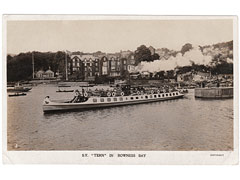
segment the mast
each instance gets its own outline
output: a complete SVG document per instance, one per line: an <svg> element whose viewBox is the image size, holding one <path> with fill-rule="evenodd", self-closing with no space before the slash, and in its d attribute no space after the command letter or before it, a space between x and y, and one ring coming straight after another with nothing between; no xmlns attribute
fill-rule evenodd
<svg viewBox="0 0 240 180"><path fill-rule="evenodd" d="M34 80L34 52L32 52L32 77Z"/></svg>
<svg viewBox="0 0 240 180"><path fill-rule="evenodd" d="M68 81L68 74L67 67L68 69L67 58L67 50L65 54L65 58L66 70L66 81Z"/></svg>

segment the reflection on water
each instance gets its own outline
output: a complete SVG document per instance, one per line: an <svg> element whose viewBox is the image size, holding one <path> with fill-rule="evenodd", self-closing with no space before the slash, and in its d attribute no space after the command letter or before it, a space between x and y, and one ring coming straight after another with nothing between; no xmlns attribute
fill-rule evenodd
<svg viewBox="0 0 240 180"><path fill-rule="evenodd" d="M8 98L8 149L11 150L169 150L232 150L233 146L233 99L217 100L209 100L195 99L192 90L182 99L173 100L143 104L91 110L70 112L63 112L48 114L44 114L42 110L42 101L47 94L54 99L71 99L74 93L56 93L57 88L49 85L35 87L24 97L20 97Z"/></svg>

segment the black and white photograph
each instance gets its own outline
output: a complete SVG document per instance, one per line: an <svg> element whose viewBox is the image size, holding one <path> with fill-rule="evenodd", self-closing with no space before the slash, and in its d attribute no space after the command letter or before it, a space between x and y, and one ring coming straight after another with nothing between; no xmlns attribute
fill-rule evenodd
<svg viewBox="0 0 240 180"><path fill-rule="evenodd" d="M25 152L78 152L82 158L126 158L131 162L135 158L149 158L151 153L160 153L171 152L197 153L210 152L206 158L214 158L218 164L217 158L228 158L225 153L236 154L238 137L237 116L236 98L238 93L236 87L239 78L235 76L237 52L236 46L237 40L235 28L236 18L232 16L179 17L143 16L64 16L57 15L53 17L28 15L22 16L6 15L4 29L5 49L4 53L6 78L5 88L6 116L5 122L6 128L6 152L12 153ZM153 164L159 161L156 157Z"/></svg>

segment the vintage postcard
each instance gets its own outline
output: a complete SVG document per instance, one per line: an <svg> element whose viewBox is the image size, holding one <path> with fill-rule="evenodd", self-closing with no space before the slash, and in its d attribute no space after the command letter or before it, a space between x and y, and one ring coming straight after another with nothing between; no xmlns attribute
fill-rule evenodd
<svg viewBox="0 0 240 180"><path fill-rule="evenodd" d="M238 82L238 26L237 17L233 16L91 16L69 15L3 15L3 72L4 76L3 91L3 161L10 164L27 163L117 164L238 164Z"/></svg>

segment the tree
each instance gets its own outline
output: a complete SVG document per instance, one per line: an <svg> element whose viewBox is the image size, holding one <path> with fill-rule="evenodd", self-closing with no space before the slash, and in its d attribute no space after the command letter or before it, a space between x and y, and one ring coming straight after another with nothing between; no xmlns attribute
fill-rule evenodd
<svg viewBox="0 0 240 180"><path fill-rule="evenodd" d="M192 50L190 49L194 49L193 48L192 44L188 43L187 43L182 47L181 52L183 56L186 52Z"/></svg>
<svg viewBox="0 0 240 180"><path fill-rule="evenodd" d="M10 81L28 80L32 78L32 57L34 57L34 67L35 71L42 70L46 71L50 68L54 73L59 72L65 73L65 66L66 68L65 59L65 52L63 52L59 51L55 53L51 52L38 52L37 51L33 52L21 53L13 57L7 56L8 61L7 62L7 80ZM67 56L68 60L68 62L70 62L70 58L71 57Z"/></svg>
<svg viewBox="0 0 240 180"><path fill-rule="evenodd" d="M10 55L7 55L7 61L9 61L13 59L14 58Z"/></svg>
<svg viewBox="0 0 240 180"><path fill-rule="evenodd" d="M165 72L164 71L161 71L157 72L155 76L157 79L164 80L164 76Z"/></svg>
<svg viewBox="0 0 240 180"><path fill-rule="evenodd" d="M157 60L161 57L156 53L155 53L153 54L151 59L153 60L151 61Z"/></svg>
<svg viewBox="0 0 240 180"><path fill-rule="evenodd" d="M137 64L141 62L142 61L152 61L151 51L144 45L140 45L142 46L138 47L134 54L134 57L137 63Z"/></svg>
<svg viewBox="0 0 240 180"><path fill-rule="evenodd" d="M212 73L215 74L233 74L233 64L231 63L224 62L220 64L218 64L213 68Z"/></svg>

